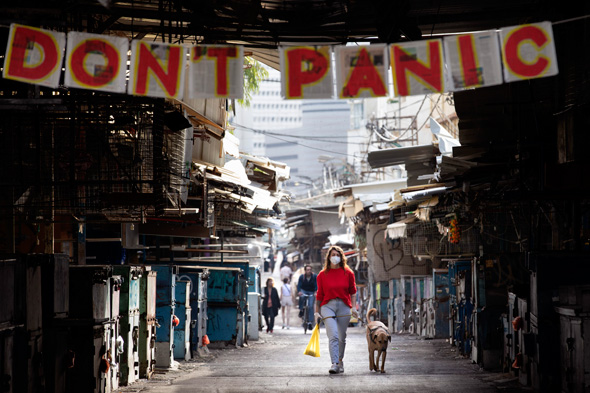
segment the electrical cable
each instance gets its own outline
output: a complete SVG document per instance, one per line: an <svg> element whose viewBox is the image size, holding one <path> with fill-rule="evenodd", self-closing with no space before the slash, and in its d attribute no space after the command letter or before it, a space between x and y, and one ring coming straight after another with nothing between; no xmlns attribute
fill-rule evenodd
<svg viewBox="0 0 590 393"><path fill-rule="evenodd" d="M371 131L375 134L385 142L394 143L401 139L404 135L411 127L411 124L404 132L397 137L390 139L384 137L374 130ZM418 128L412 134L418 133L425 125L429 120L432 115L436 109L442 95L441 93L438 98L436 103L435 103L433 108L430 112L423 124ZM425 99L430 96L425 96L425 97L417 113L412 121L412 125L416 119L422 107Z"/></svg>
<svg viewBox="0 0 590 393"><path fill-rule="evenodd" d="M338 152L319 148L303 144L299 142L295 142L297 145L308 148L325 152L332 154L343 155L343 156L352 157L356 158L356 156L354 155L343 153ZM252 131L260 133L276 139L281 140L285 142L293 143L293 141L287 140L283 138L268 134L265 132L260 130L256 130L252 128L243 126L236 123L232 123L233 126L237 126L243 129Z"/></svg>

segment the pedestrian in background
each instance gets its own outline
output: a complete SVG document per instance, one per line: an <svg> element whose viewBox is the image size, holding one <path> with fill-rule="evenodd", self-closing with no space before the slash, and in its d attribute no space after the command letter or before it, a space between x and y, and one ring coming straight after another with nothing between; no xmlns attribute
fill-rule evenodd
<svg viewBox="0 0 590 393"><path fill-rule="evenodd" d="M269 277L266 282L266 286L264 289L264 294L262 304L262 312L264 316L267 328L266 331L268 333L273 333L274 323L275 318L278 314L278 311L280 307L280 301L278 293L276 288L274 288L274 279L271 277Z"/></svg>
<svg viewBox="0 0 590 393"><path fill-rule="evenodd" d="M358 319L356 308L356 296L350 296L357 293L354 273L348 266L343 250L337 246L331 246L327 252L324 267L317 277L317 297L315 318L323 318L329 342L329 349L332 365L329 370L330 374L344 373L343 359L345 350L347 329L351 315Z"/></svg>
<svg viewBox="0 0 590 393"><path fill-rule="evenodd" d="M289 281L290 283L293 271L292 270L289 262L285 261L283 266L281 267L280 272L280 277L282 282L286 277Z"/></svg>
<svg viewBox="0 0 590 393"><path fill-rule="evenodd" d="M274 267L271 271L274 273L275 273L279 272L282 267L283 267L284 255L282 248L279 248L276 253L275 258L275 269Z"/></svg>
<svg viewBox="0 0 590 393"><path fill-rule="evenodd" d="M292 291L288 279L284 277L283 281L283 285L281 287L281 293L280 297L282 320L282 329L290 329L290 312L293 305L292 295ZM284 323L286 319L286 324Z"/></svg>
<svg viewBox="0 0 590 393"><path fill-rule="evenodd" d="M303 319L304 313L304 307L308 307L308 320L302 322L308 324L308 329L312 329L313 316L311 310L315 301L314 297L317 290L317 276L313 273L311 265L308 264L304 266L304 274L299 276L297 287L299 299L299 317ZM305 302L303 295L308 295Z"/></svg>

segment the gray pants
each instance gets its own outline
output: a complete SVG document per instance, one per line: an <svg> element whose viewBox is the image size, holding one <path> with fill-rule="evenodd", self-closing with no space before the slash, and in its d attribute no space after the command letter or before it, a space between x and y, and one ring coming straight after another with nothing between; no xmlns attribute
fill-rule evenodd
<svg viewBox="0 0 590 393"><path fill-rule="evenodd" d="M351 309L340 298L330 300L327 304L322 306L320 312L323 318L334 316L343 316L343 317L323 319L329 341L329 350L332 363L339 363L339 359L343 359L346 343L346 338L347 328L350 322Z"/></svg>

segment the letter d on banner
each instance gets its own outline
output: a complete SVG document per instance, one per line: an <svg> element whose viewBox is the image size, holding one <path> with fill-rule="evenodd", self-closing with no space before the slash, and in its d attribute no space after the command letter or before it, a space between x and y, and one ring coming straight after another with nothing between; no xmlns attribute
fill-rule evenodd
<svg viewBox="0 0 590 393"><path fill-rule="evenodd" d="M16 24L11 24L6 53L5 66L3 72L3 78L55 88L58 88L65 44L65 34Z"/></svg>

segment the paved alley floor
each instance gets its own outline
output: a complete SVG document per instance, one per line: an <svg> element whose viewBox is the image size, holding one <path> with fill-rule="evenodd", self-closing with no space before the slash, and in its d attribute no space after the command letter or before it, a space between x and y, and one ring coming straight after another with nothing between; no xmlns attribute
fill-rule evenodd
<svg viewBox="0 0 590 393"><path fill-rule="evenodd" d="M494 373L483 371L469 360L461 358L445 340L425 340L411 335L393 335L388 351L385 374L370 372L368 364L368 353L364 327L349 327L345 360L345 374L329 375L330 361L325 330L320 328L321 357L313 358L302 354L310 338L309 331L305 336L301 327L282 330L279 318L273 334L261 333L260 340L250 342L246 348L212 349L208 359L180 363L177 370L159 374L148 381L140 381L119 391L124 392L263 392L381 392L385 391L431 393L438 392L520 392L515 379L508 374Z"/></svg>

